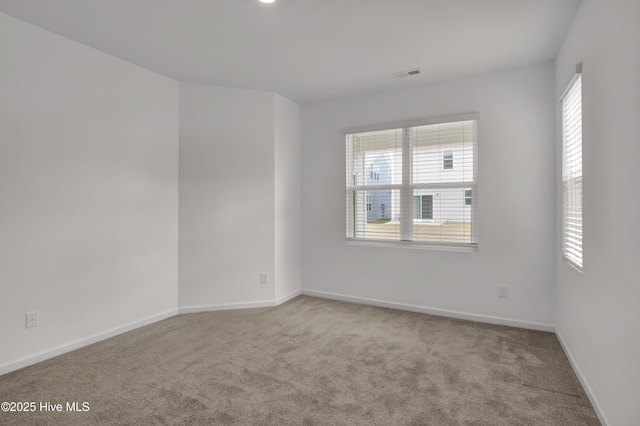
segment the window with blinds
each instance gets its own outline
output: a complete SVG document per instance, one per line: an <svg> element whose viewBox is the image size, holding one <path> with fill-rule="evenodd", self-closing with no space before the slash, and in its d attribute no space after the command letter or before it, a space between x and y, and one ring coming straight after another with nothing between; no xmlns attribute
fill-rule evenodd
<svg viewBox="0 0 640 426"><path fill-rule="evenodd" d="M581 271L583 264L583 235L582 180L582 96L581 75L579 72L574 78L562 98L562 176L563 198L562 223L562 252L565 259Z"/></svg>
<svg viewBox="0 0 640 426"><path fill-rule="evenodd" d="M464 246L477 247L476 227L477 185L477 115L457 121L443 120L430 124L346 134L346 199L347 239L354 240L434 245Z"/></svg>

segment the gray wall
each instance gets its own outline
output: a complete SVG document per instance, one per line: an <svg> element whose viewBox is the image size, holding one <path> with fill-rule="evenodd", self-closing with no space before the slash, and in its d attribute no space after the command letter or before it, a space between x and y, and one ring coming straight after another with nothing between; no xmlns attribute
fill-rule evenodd
<svg viewBox="0 0 640 426"><path fill-rule="evenodd" d="M640 237L639 159L640 109L640 51L637 44L640 39L640 2L620 0L602 1L584 0L556 62L556 100L560 97L573 76L575 63L583 61L583 122L584 266L581 274L562 260L560 249L561 225L558 221L557 264L556 328L600 411L601 418L609 425L637 425L640 418L640 393L637 388L640 380L640 269L638 244ZM561 113L558 108L557 147L561 144L560 123ZM562 195L560 178L557 178L557 194ZM558 198L558 219L561 213L561 198ZM559 150L556 164L561 164Z"/></svg>
<svg viewBox="0 0 640 426"><path fill-rule="evenodd" d="M32 362L54 354L61 347L71 348L80 340L103 338L114 330L134 326L175 312L177 308L178 180L178 83L0 13L0 58L0 264L0 374L9 363L16 369L27 358ZM25 312L39 311L40 326L25 330Z"/></svg>
<svg viewBox="0 0 640 426"><path fill-rule="evenodd" d="M433 85L304 105L302 109L302 171L303 186L302 209L303 290L364 298L514 320L550 327L553 323L555 222L555 97L553 63ZM345 245L345 130L416 119L458 114L479 111L479 177L478 181L479 211L479 249L477 253L467 253ZM509 285L509 299L497 299L496 285Z"/></svg>

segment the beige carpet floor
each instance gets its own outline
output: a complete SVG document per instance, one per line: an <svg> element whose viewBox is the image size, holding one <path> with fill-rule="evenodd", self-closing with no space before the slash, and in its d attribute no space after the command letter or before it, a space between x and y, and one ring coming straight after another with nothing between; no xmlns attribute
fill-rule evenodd
<svg viewBox="0 0 640 426"><path fill-rule="evenodd" d="M172 424L235 425L571 425L600 425L554 334L472 322L302 296L278 307L179 315L0 377L0 401L71 402L89 402L89 412L0 413L0 425L107 425L120 424L143 425Z"/></svg>

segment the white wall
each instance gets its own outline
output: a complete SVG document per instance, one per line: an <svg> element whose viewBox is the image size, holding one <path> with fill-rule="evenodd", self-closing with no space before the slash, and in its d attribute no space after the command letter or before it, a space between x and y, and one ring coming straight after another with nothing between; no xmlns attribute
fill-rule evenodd
<svg viewBox="0 0 640 426"><path fill-rule="evenodd" d="M177 312L178 308L274 304L300 291L300 106L273 93L197 85L183 84L129 64L0 13L0 59L0 137L0 306L1 318L0 373L11 370ZM38 310L41 326L26 330L24 314ZM268 285L260 285L260 272L271 275Z"/></svg>
<svg viewBox="0 0 640 426"><path fill-rule="evenodd" d="M300 107L295 103L279 95L275 95L274 100L275 111L274 122L274 174L275 220L275 275L274 280L276 300L280 301L287 297L300 291L301 285L301 209L300 128Z"/></svg>
<svg viewBox="0 0 640 426"><path fill-rule="evenodd" d="M0 13L0 182L0 372L59 347L81 342L114 329L173 312L177 309L178 179L178 83ZM39 311L40 327L25 329L25 312Z"/></svg>
<svg viewBox="0 0 640 426"><path fill-rule="evenodd" d="M243 304L275 300L275 292L273 278L267 286L260 284L260 273L265 272L274 278L275 266L274 138L274 93L192 84L180 84L180 202L179 303L181 308L210 307L228 304Z"/></svg>
<svg viewBox="0 0 640 426"><path fill-rule="evenodd" d="M557 290L556 327L600 410L600 415L609 425L624 426L638 425L640 417L640 365L640 268L638 243L640 239L640 166L640 145L637 138L640 133L640 51L637 44L640 39L640 2L627 0L596 1L584 0L557 59L556 68L556 99L560 97L573 76L575 63L583 61L583 100L584 264L583 273L578 273L561 259L559 238L557 245ZM560 112L558 108L557 146L560 146ZM562 193L559 178L557 193ZM562 226L558 223L558 238ZM560 164L560 150L556 161Z"/></svg>
<svg viewBox="0 0 640 426"><path fill-rule="evenodd" d="M202 85L180 84L180 206L179 303L182 310L189 311L201 307L214 309L222 307L272 305L300 291L300 106L275 93ZM260 273L269 273L269 284L260 284Z"/></svg>
<svg viewBox="0 0 640 426"><path fill-rule="evenodd" d="M553 322L555 218L555 122L554 67L552 63L406 90L353 97L302 106L302 223L303 291L325 292L510 319L550 327ZM395 122L465 113L479 112L479 251L474 253L354 246L345 244L345 154L344 130ZM509 299L497 299L495 288L499 285L509 285Z"/></svg>

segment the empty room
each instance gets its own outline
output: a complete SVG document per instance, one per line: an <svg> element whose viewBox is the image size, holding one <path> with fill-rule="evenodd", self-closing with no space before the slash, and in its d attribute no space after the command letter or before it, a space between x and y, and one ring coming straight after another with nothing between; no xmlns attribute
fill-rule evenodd
<svg viewBox="0 0 640 426"><path fill-rule="evenodd" d="M0 425L478 425L640 426L640 118L640 0L0 0Z"/></svg>

